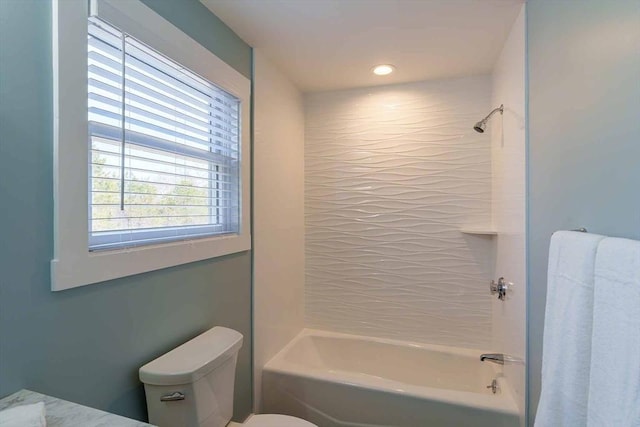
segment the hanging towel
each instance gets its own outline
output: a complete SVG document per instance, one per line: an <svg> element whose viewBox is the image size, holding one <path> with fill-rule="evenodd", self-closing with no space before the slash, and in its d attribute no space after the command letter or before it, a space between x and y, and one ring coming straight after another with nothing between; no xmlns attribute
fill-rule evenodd
<svg viewBox="0 0 640 427"><path fill-rule="evenodd" d="M614 238L606 238L600 243L596 258L592 347L588 407L588 427L594 427L640 427L640 242L626 239Z"/></svg>
<svg viewBox="0 0 640 427"><path fill-rule="evenodd" d="M543 343L542 376L541 394L535 422L535 427L582 427L586 426L588 396L590 353L592 329L594 273L597 246L604 237L592 234L568 231L558 231L551 238L549 258L547 294Z"/></svg>
<svg viewBox="0 0 640 427"><path fill-rule="evenodd" d="M38 403L13 407L2 411L0 411L0 427L46 427L45 412L45 405L42 401Z"/></svg>

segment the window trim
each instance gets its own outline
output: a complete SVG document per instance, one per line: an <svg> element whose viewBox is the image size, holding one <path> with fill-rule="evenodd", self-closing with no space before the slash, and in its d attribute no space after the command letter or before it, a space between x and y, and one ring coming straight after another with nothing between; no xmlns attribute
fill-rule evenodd
<svg viewBox="0 0 640 427"><path fill-rule="evenodd" d="M53 292L243 251L251 249L250 224L250 124L250 81L212 53L139 1L98 0L84 1L54 0L52 12L53 46L54 156L54 258L51 262L51 284ZM89 156L87 106L87 51L88 18L90 9L92 15L96 15L154 49L195 72L240 99L241 135L240 195L241 201L240 233L122 249L90 252L88 248L89 229L88 224L88 160Z"/></svg>

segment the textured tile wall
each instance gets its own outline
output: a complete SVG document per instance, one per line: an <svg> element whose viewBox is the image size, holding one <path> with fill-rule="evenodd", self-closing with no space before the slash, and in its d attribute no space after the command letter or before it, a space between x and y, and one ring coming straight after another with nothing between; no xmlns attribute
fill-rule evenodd
<svg viewBox="0 0 640 427"><path fill-rule="evenodd" d="M490 111L491 84L489 77L482 76L450 80L311 94L305 99L305 223L306 253L305 320L308 327L375 336L466 347L485 348L491 344L491 304L487 289L493 253L491 238L466 235L459 231L462 226L489 223L491 216L491 156L489 135L473 132L472 125Z"/></svg>

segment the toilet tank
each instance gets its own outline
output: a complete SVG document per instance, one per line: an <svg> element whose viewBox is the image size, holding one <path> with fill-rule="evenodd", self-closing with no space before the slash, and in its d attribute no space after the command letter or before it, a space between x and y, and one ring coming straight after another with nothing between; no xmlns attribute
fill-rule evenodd
<svg viewBox="0 0 640 427"><path fill-rule="evenodd" d="M149 422L160 427L225 427L229 422L233 413L233 402L235 371L238 352L242 344L242 335L237 331L222 327L215 327L200 335L141 367L139 371L139 378L144 384L149 418Z"/></svg>

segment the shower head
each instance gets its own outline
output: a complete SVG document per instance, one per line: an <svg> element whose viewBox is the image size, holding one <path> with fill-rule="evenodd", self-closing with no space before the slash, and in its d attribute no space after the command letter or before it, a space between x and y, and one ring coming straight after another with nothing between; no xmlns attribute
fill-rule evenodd
<svg viewBox="0 0 640 427"><path fill-rule="evenodd" d="M490 117L495 113L499 111L502 115L504 108L502 103L498 108L496 108L489 113L485 118L475 124L473 128L476 132L480 133L484 133L486 126L486 124Z"/></svg>
<svg viewBox="0 0 640 427"><path fill-rule="evenodd" d="M474 125L474 130L475 130L479 133L484 133L486 124L486 121L483 120L478 122Z"/></svg>

